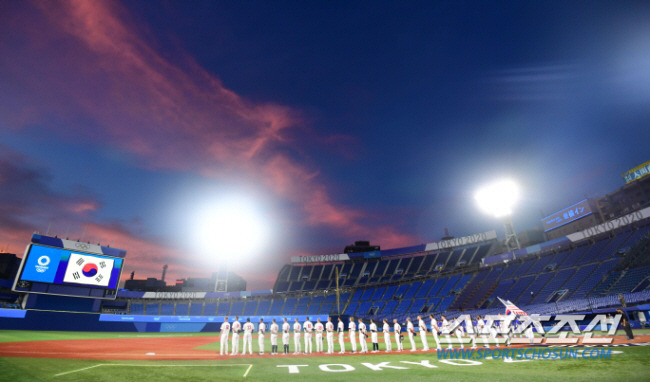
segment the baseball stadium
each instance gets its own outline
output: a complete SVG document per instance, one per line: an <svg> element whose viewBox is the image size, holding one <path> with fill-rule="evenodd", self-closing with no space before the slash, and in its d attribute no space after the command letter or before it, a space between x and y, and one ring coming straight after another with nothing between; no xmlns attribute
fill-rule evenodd
<svg viewBox="0 0 650 382"><path fill-rule="evenodd" d="M375 0L371 1L203 0L0 0L0 382L307 381L650 381L650 2L633 0L541 1Z"/></svg>
<svg viewBox="0 0 650 382"><path fill-rule="evenodd" d="M4 380L49 380L55 381L102 380L284 380L295 378L365 380L378 377L419 379L446 378L457 380L526 378L531 380L646 379L650 332L645 328L650 308L650 206L566 235L555 232L561 228L567 233L606 200L602 199L573 205L541 221L550 225L546 235L558 237L521 248L508 248L509 243L492 231L413 246L384 250L360 240L340 254L295 257L280 269L273 290L228 291L228 278L213 277L210 291L139 291L118 287L122 266L128 262L128 250L34 234L19 264L3 278L0 343ZM526 333L518 329L524 316L576 317L577 334L568 322L546 323ZM561 352L553 358L515 356L531 349L589 350L590 357L564 358ZM595 337L588 338L580 331L596 320ZM461 315L470 315L455 330L443 331ZM556 216L568 216L568 211L577 211L584 215L558 222ZM633 185L650 191L650 176ZM492 326L509 326L509 330L491 333ZM491 324L480 317L502 317ZM588 342L597 338L607 339L601 343ZM512 321L502 325L504 317L512 317Z"/></svg>

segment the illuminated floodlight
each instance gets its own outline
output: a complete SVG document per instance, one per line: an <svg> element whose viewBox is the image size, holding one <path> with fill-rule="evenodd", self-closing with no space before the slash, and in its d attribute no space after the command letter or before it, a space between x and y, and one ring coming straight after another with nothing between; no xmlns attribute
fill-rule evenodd
<svg viewBox="0 0 650 382"><path fill-rule="evenodd" d="M224 265L237 262L249 260L253 257L263 252L270 239L270 223L263 210L253 199L242 195L228 195L220 198L213 202L202 206L196 216L194 223L196 228L195 241L203 255L217 263Z"/></svg>
<svg viewBox="0 0 650 382"><path fill-rule="evenodd" d="M513 207L516 205L519 197L519 189L517 185L513 180L505 179L485 186L477 191L475 195L475 199L479 208L484 212L495 217L500 218L511 215Z"/></svg>
<svg viewBox="0 0 650 382"><path fill-rule="evenodd" d="M478 190L475 195L475 199L478 206L485 213L503 220L505 232L505 248L510 251L513 251L520 248L520 244L511 219L513 208L516 204L519 198L519 188L515 182L509 179L504 179L488 185Z"/></svg>

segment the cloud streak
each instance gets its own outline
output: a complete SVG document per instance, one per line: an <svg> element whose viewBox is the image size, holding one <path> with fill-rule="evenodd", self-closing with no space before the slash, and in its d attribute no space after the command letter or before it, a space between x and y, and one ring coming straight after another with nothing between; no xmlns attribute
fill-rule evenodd
<svg viewBox="0 0 650 382"><path fill-rule="evenodd" d="M15 98L15 106L0 106L1 123L18 130L37 124L50 125L63 137L79 139L98 145L109 144L136 155L140 166L153 169L189 171L220 179L243 173L253 179L259 179L278 197L300 206L304 214L303 221L308 225L329 227L346 239L367 238L388 247L417 243L417 237L400 232L390 224L363 224L368 213L338 204L331 196L327 183L306 154L302 153L292 131L303 128L303 119L298 111L273 103L251 102L225 86L219 78L203 68L185 52L159 52L131 19L127 11L116 2L74 1L32 3L39 13L28 9L12 9L12 17L4 16L5 27L0 27L0 32L15 31L3 38L6 53L0 64L9 81L5 90L0 90L0 96ZM101 207L91 200L83 200L75 204L59 206L72 214L87 214ZM90 225L93 235L127 239L113 231L100 230L98 225ZM125 241L149 254L159 252L132 238ZM13 44L17 33L24 44Z"/></svg>

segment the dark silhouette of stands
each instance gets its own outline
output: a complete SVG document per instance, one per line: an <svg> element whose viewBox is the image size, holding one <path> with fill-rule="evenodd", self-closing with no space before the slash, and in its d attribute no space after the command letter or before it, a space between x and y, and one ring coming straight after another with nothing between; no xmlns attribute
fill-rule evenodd
<svg viewBox="0 0 650 382"><path fill-rule="evenodd" d="M525 256L508 262L479 267L482 258L489 254L490 245L481 245L431 253L419 253L391 258L371 259L334 264L285 265L279 273L274 292L270 297L181 301L159 301L131 300L125 311L131 314L163 315L254 316L264 315L281 316L327 314L337 315L334 266L339 266L340 304L341 314L375 318L400 317L422 313L456 312L481 309L503 309L496 296L508 299L521 307L546 305L572 309L572 301L576 301L575 309L585 308L587 299L593 298L605 305L611 297L612 304L618 303L614 297L619 293L650 291L650 222L646 221L619 231L606 233L580 242Z"/></svg>

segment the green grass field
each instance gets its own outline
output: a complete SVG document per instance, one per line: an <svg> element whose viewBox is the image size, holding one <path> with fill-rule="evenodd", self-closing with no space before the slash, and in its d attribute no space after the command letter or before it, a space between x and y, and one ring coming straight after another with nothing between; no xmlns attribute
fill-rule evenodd
<svg viewBox="0 0 650 382"><path fill-rule="evenodd" d="M301 381L316 382L320 381L413 380L423 380L442 379L450 381L471 381L478 380L501 381L523 380L530 381L619 381L623 380L638 381L650 380L650 346L613 347L611 359L587 360L583 359L537 360L522 362L506 362L502 359L484 359L472 362L463 361L441 362L435 353L412 353L408 351L398 353L371 355L312 357L297 356L257 358L236 357L221 361L129 361L16 358L10 357L0 358L0 381L105 381L109 382L126 381ZM102 338L148 338L160 336L191 336L214 335L214 333L107 333L61 332L0 331L0 342L70 339L96 339L100 347ZM281 365L304 365L298 367L299 373L289 373L289 368ZM200 348L218 351L219 343L213 343ZM390 362L384 366L400 367L403 369L385 368L374 370L381 362ZM257 343L255 338L252 345L257 349Z"/></svg>

